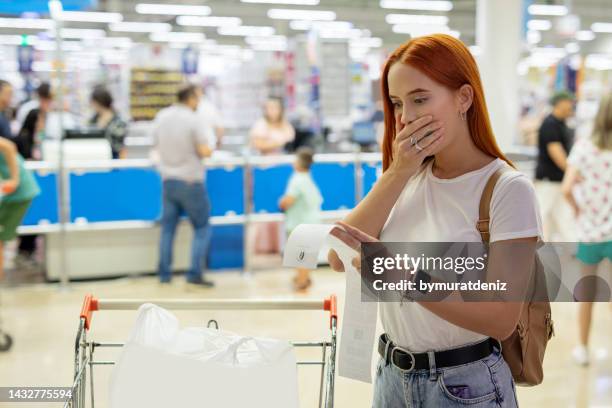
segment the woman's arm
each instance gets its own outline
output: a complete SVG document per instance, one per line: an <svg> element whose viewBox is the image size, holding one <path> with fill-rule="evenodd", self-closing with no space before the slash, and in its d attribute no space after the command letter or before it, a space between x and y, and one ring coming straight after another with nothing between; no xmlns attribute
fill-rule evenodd
<svg viewBox="0 0 612 408"><path fill-rule="evenodd" d="M537 241L537 237L499 241L491 244L487 269L486 282L494 282L498 279L503 282L507 283L508 292L503 294L497 293L493 294L499 301L486 301L483 294L475 294L484 300L476 301L464 301L458 292L454 292L442 300L432 301L417 301L420 305L445 320L457 326L501 340L507 338L515 329L519 319L528 284L531 280L531 274L534 263ZM350 247L358 251L362 242L376 242L376 239L342 222L338 224L343 228L334 228L331 233ZM360 268L360 256L353 258L353 266ZM526 273L516 273L522 270Z"/></svg>
<svg viewBox="0 0 612 408"><path fill-rule="evenodd" d="M3 138L0 138L0 153L4 156L7 166L9 172L10 178L4 182L2 188L5 192L10 194L16 190L18 186L20 181L20 177L18 164L17 157L17 150L15 144L7 139Z"/></svg>
<svg viewBox="0 0 612 408"><path fill-rule="evenodd" d="M579 182L580 174L577 168L571 165L567 167L562 183L562 192L565 198L573 208L576 215L579 213L579 207L572 192L573 187Z"/></svg>

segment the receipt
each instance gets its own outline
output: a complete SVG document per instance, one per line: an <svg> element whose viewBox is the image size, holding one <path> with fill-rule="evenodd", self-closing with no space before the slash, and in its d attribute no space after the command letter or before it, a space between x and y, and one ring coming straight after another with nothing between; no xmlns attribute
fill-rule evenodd
<svg viewBox="0 0 612 408"><path fill-rule="evenodd" d="M334 237L328 234L335 225L329 224L301 224L295 228L289 237L285 249L283 260L283 265L287 267L301 267L311 269L316 269L319 251L327 244L337 252L344 264L346 277L344 312L340 315L341 329L340 345L338 353L338 375L363 382L371 383L371 365L375 339L378 307L376 301L364 302L362 298L360 273L352 266L351 260L359 254Z"/></svg>

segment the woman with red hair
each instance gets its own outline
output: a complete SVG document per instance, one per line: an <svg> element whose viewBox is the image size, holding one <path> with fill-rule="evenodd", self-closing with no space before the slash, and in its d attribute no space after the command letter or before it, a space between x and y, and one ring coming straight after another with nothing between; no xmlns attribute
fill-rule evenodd
<svg viewBox="0 0 612 408"><path fill-rule="evenodd" d="M385 64L381 79L385 118L385 132L383 144L383 174L370 192L331 233L358 252L362 242L481 242L481 237L476 227L479 216L479 202L487 181L498 169L513 166L500 150L492 132L476 62L463 42L447 35L437 34L412 39L393 52ZM479 407L517 407L513 377L498 344L515 330L521 311L521 302L413 302L380 302L381 318L385 332L379 340L378 348L381 359L378 364L373 407L453 407L468 404ZM541 223L533 186L524 175L511 168L503 173L495 185L490 207L490 242L528 243L533 249L522 263L535 256L535 243L541 234ZM344 266L336 253L330 250L329 261L333 269L343 272ZM499 264L500 257L490 252L489 264ZM359 258L355 258L352 265L359 266ZM522 274L519 265L513 273Z"/></svg>

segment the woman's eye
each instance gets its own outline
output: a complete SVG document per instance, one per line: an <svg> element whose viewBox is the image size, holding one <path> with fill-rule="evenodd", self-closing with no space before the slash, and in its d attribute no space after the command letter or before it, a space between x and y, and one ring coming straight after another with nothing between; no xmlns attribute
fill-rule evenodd
<svg viewBox="0 0 612 408"><path fill-rule="evenodd" d="M422 104L426 102L427 100L427 98L423 98L425 97L421 98L415 98L414 101L415 104Z"/></svg>
<svg viewBox="0 0 612 408"><path fill-rule="evenodd" d="M393 108L397 110L397 109L401 109L401 102L393 102Z"/></svg>

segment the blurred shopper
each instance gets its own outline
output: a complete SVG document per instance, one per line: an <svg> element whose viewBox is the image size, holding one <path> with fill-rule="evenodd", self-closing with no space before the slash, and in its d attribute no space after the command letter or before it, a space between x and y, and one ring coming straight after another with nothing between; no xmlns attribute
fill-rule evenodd
<svg viewBox="0 0 612 408"><path fill-rule="evenodd" d="M207 96L204 88L198 88L199 92L199 102L197 110L198 115L200 116L204 125L210 128L212 134L208 137L212 138L209 146L217 148L221 146L224 133L224 129L221 115L219 111Z"/></svg>
<svg viewBox="0 0 612 408"><path fill-rule="evenodd" d="M562 187L563 193L573 209L577 218L579 243L576 257L582 264L582 275L587 276L595 276L599 265L607 259L612 262L612 94L608 93L602 100L594 124L592 137L580 139L571 151ZM579 364L584 365L589 363L588 343L591 324L593 303L583 300L579 305L579 344L573 351L574 360Z"/></svg>
<svg viewBox="0 0 612 408"><path fill-rule="evenodd" d="M13 135L11 129L10 123L10 119L7 113L7 109L8 110L12 101L13 93L13 87L9 82L4 80L0 80L0 137L9 139L13 139Z"/></svg>
<svg viewBox="0 0 612 408"><path fill-rule="evenodd" d="M511 272L519 281L525 281L530 272L538 238L541 234L537 202L532 184L525 175L515 170L497 145L489 120L483 89L476 63L468 48L458 39L442 33L415 38L403 44L389 56L381 76L385 126L382 158L384 172L368 194L331 233L355 250L354 265L359 266L361 243L369 242L482 242L481 230L477 228L482 193L491 176L502 170L491 201L489 240L501 252L491 251L487 264L502 270L507 264L503 259L516 259ZM412 401L423 407L496 406L507 408L518 406L512 373L497 342L516 334L522 302L499 302L421 301L417 291L412 291L409 301L380 302L381 319L385 332L377 342L380 357L375 379L373 408L405 408L414 406ZM338 272L346 268L334 250L329 253L330 266ZM508 244L517 242L526 252L517 257Z"/></svg>
<svg viewBox="0 0 612 408"><path fill-rule="evenodd" d="M279 206L285 213L285 225L288 236L297 225L304 224L304 223L315 224L320 222L320 217L321 205L323 200L320 192L310 173L314 153L312 149L307 147L300 147L296 152L294 166L294 172L289 181L284 195L279 202ZM311 284L310 273L309 269L298 268L297 273L293 281L295 290L300 291L306 290Z"/></svg>
<svg viewBox="0 0 612 408"><path fill-rule="evenodd" d="M40 192L39 186L30 171L25 169L22 158L18 153L14 143L4 138L0 138L0 178L2 179L0 187L2 196L0 203L0 279L3 278L4 270L4 242L12 240L17 236L17 229L32 201Z"/></svg>
<svg viewBox="0 0 612 408"><path fill-rule="evenodd" d="M95 112L95 114L90 121L90 124L105 131L105 135L110 144L113 159L122 159L126 157L125 140L127 133L127 125L113 108L113 97L107 89L101 86L96 86L91 95L91 104Z"/></svg>
<svg viewBox="0 0 612 408"><path fill-rule="evenodd" d="M257 121L250 130L250 134L251 146L262 155L270 155L281 154L286 144L294 140L295 136L295 131L285 117L283 103L281 99L277 98L269 98L264 105L264 116ZM280 253L281 233L279 222L257 224L255 231L255 252L262 254Z"/></svg>
<svg viewBox="0 0 612 408"><path fill-rule="evenodd" d="M210 226L209 222L210 206L204 182L205 169L202 160L212 154L212 149L208 144L207 136L200 124L196 111L199 102L197 87L190 85L180 89L177 95L178 99L177 103L160 111L155 118L153 131L154 147L159 158L159 167L163 182L163 211L161 219L161 229L159 276L162 283L170 282L174 238L177 226L183 213L187 215L194 229L191 258L191 266L187 276L187 282L208 287L214 286L211 281L203 279L202 274L205 267L210 237Z"/></svg>
<svg viewBox="0 0 612 408"><path fill-rule="evenodd" d="M36 98L29 100L25 102L18 108L16 116L17 128L20 129L24 126L25 121L29 113L33 110L39 108L41 101L49 101L52 99L51 92L51 85L47 82L42 82L36 90Z"/></svg>
<svg viewBox="0 0 612 408"><path fill-rule="evenodd" d="M264 117L259 119L250 130L251 146L261 154L265 155L282 153L285 145L293 140L295 136L295 131L285 117L283 103L281 99L275 98L271 98L266 101L264 108Z"/></svg>
<svg viewBox="0 0 612 408"><path fill-rule="evenodd" d="M25 117L20 131L16 138L16 141L19 154L26 160L41 160L41 146L42 142L45 138L45 134L48 115L51 109L52 99L51 89L48 83L43 83L37 88L38 99L31 109L27 113ZM25 268L30 269L40 267L33 257L36 249L36 242L38 235L32 234L20 236L18 251L18 255L15 259L16 266L21 269Z"/></svg>
<svg viewBox="0 0 612 408"><path fill-rule="evenodd" d="M561 183L567 164L567 159L572 143L572 134L565 121L573 115L574 107L574 96L567 92L557 92L551 100L553 110L544 120L538 131L538 157L535 177L536 181L535 185L543 220L544 239L550 241L559 241L572 242L576 240L575 231L575 224L572 219L570 206L563 200L561 189Z"/></svg>

